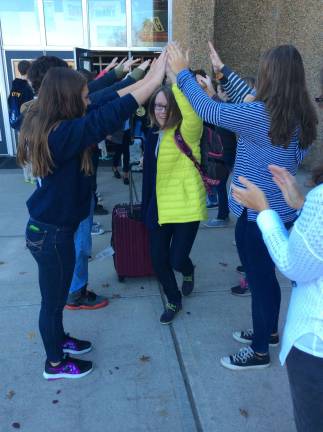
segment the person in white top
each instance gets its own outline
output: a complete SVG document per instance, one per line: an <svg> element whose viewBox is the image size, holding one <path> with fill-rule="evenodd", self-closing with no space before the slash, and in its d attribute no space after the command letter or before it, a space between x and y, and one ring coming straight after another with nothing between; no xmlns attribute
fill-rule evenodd
<svg viewBox="0 0 323 432"><path fill-rule="evenodd" d="M273 260L281 272L293 282L292 292L285 326L280 358L282 365L286 361L293 404L295 421L298 432L316 432L323 431L323 164L313 172L313 180L317 186L308 193L305 200L298 188L295 178L284 168L273 165L268 167L273 176L274 181L282 191L285 200L290 207L300 210L300 214L289 236L280 218L276 212L270 209L265 194L258 187L244 177L239 178L245 189L232 186L234 198L246 207L251 208L259 212L257 223L262 233L264 241Z"/></svg>

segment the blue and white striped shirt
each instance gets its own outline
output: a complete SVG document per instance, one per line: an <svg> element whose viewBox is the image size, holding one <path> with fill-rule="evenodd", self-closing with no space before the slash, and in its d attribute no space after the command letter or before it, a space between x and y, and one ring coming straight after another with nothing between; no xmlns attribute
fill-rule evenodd
<svg viewBox="0 0 323 432"><path fill-rule="evenodd" d="M245 97L249 94L255 95L255 90L249 87L244 80L243 80L234 72L226 65L220 70L224 75L226 80L225 83L221 82L222 87L230 99L234 103L239 103L243 102Z"/></svg>
<svg viewBox="0 0 323 432"><path fill-rule="evenodd" d="M242 187L237 176L244 176L261 188L265 193L271 208L277 211L284 223L292 221L296 218L296 211L287 205L280 190L273 181L267 165L271 164L286 167L291 174L295 176L298 165L304 157L305 153L299 146L298 134L295 132L288 147L277 146L272 144L268 135L270 130L270 119L264 103L259 101L250 103L231 104L219 103L211 99L200 87L189 71L185 69L178 74L176 82L199 116L205 121L232 131L239 135L236 158L232 179L233 184ZM229 198L229 205L232 212L239 217L243 211L243 206L236 202L230 191ZM252 209L248 209L248 220L255 221L258 213Z"/></svg>

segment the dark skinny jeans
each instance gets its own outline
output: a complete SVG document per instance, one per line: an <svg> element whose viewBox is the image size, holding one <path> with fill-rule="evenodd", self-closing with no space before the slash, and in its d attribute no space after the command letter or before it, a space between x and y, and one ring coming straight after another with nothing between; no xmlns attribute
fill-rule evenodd
<svg viewBox="0 0 323 432"><path fill-rule="evenodd" d="M278 326L281 298L280 286L276 277L275 269L275 265L270 256L263 240L261 232L256 222L247 220L247 212L246 208L238 219L235 231L235 237L238 251L241 262L244 267L251 292L252 300L253 341L251 346L255 352L262 353L267 353L269 348L269 338L271 334L278 332ZM291 227L292 223L284 224L288 230Z"/></svg>
<svg viewBox="0 0 323 432"><path fill-rule="evenodd" d="M39 327L48 360L53 363L61 361L63 357L63 353L62 346L65 338L65 334L63 326L63 311L67 298L73 275L75 264L74 229L70 228L63 228L30 220L27 225L26 230L26 244L38 265L39 275L39 283L41 294L41 306L39 318ZM40 230L36 232L30 229L30 224L35 226Z"/></svg>
<svg viewBox="0 0 323 432"><path fill-rule="evenodd" d="M168 300L168 302L177 304L181 303L181 294L178 288L177 283L173 269L183 274L183 276L188 276L193 273L194 267L189 256L199 227L199 222L191 222L187 223L183 223L165 224L154 229L150 230L150 243L151 257L154 270Z"/></svg>

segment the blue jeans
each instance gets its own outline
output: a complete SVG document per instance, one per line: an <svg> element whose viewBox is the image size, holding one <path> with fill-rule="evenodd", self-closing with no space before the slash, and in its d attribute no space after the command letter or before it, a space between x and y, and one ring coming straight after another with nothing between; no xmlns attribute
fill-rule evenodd
<svg viewBox="0 0 323 432"><path fill-rule="evenodd" d="M262 353L267 353L269 348L269 338L271 334L278 332L278 326L281 298L280 286L276 277L275 269L275 265L270 256L263 240L261 232L255 221L248 221L246 208L238 219L235 231L235 237L238 251L241 262L244 267L251 292L252 300L253 342L251 346L255 352ZM291 227L292 223L284 224L288 230Z"/></svg>
<svg viewBox="0 0 323 432"><path fill-rule="evenodd" d="M190 222L186 223L181 223L165 224L150 230L150 245L151 257L154 271L164 291L167 298L170 303L181 303L181 294L178 288L175 276L173 269L181 273L185 276L189 276L193 273L194 267L189 255L198 231L199 222Z"/></svg>
<svg viewBox="0 0 323 432"><path fill-rule="evenodd" d="M63 357L63 353L62 346L65 336L63 325L63 310L67 300L68 292L72 278L75 264L74 229L59 227L35 221L30 219L26 228L26 245L29 250L38 264L39 276L39 283L41 294L41 306L39 318L39 327L48 360L52 362L59 362Z"/></svg>
<svg viewBox="0 0 323 432"><path fill-rule="evenodd" d="M91 254L92 244L91 231L93 223L94 200L93 198L91 202L90 215L81 222L76 232L74 237L76 258L75 267L72 282L68 293L73 293L80 290L86 286L88 282L88 259Z"/></svg>

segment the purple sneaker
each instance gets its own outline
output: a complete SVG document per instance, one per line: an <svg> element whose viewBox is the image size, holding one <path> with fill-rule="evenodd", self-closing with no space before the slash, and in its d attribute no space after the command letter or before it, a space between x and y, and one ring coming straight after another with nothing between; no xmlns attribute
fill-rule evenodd
<svg viewBox="0 0 323 432"><path fill-rule="evenodd" d="M52 366L48 360L46 360L45 369L43 373L43 377L48 380L52 380L64 378L75 379L81 378L89 374L93 370L93 365L91 361L80 360L70 357L66 354L63 359L57 366Z"/></svg>
<svg viewBox="0 0 323 432"><path fill-rule="evenodd" d="M87 341L78 340L78 339L71 337L67 332L66 337L66 338L63 344L63 352L65 353L77 355L81 355L86 353L92 350L92 346L91 342Z"/></svg>

